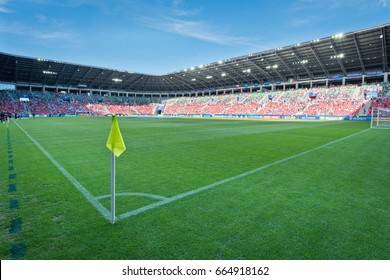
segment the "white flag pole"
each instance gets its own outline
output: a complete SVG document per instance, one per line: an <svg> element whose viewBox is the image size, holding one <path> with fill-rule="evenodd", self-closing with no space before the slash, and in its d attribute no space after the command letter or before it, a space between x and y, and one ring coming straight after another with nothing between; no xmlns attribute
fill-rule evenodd
<svg viewBox="0 0 390 280"><path fill-rule="evenodd" d="M112 153L111 166L111 223L114 224L115 222L115 155L116 154Z"/></svg>

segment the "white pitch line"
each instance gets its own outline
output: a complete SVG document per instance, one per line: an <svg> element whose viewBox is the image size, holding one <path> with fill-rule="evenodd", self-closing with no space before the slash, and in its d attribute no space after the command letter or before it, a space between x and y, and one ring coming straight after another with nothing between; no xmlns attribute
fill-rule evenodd
<svg viewBox="0 0 390 280"><path fill-rule="evenodd" d="M12 122L15 123L25 134L42 152L64 175L84 196L107 220L111 220L111 215L109 211L94 197L89 193L87 189L78 182L68 171L49 154L38 142L29 135L27 131L25 131L16 121Z"/></svg>
<svg viewBox="0 0 390 280"><path fill-rule="evenodd" d="M125 193L116 193L115 197L116 196L141 196L150 198L158 200L165 200L169 198L163 196L151 194L145 193L141 193L127 192ZM108 195L105 195L94 197L99 200L102 199L111 197L111 194L106 194Z"/></svg>
<svg viewBox="0 0 390 280"><path fill-rule="evenodd" d="M290 160L307 154L331 145L336 143L350 138L360 134L371 129L367 129L362 131L361 131L339 139L332 141L328 143L306 151L297 154L271 163L238 175L207 185L200 188L189 191L175 196L137 209L120 215L117 218L118 221L122 219L137 215L146 211L169 203L189 196L215 187L224 184L247 176L276 165Z"/></svg>

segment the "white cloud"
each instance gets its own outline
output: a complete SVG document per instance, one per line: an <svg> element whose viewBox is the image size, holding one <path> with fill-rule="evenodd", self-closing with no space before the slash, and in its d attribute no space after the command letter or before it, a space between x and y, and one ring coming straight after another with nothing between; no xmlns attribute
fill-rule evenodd
<svg viewBox="0 0 390 280"><path fill-rule="evenodd" d="M77 7L82 5L87 1L83 0L64 0L60 1L50 0L30 0L30 1L40 5L52 6L65 7Z"/></svg>
<svg viewBox="0 0 390 280"><path fill-rule="evenodd" d="M71 41L75 40L75 38L74 34L70 33L54 31L55 32L38 32L40 31L32 33L32 36L38 39L47 40L54 40Z"/></svg>
<svg viewBox="0 0 390 280"><path fill-rule="evenodd" d="M8 22L5 24L0 21L0 32L22 36L28 38L43 40L55 40L58 44L58 41L69 42L75 42L78 37L78 35L72 32L56 31L48 31L38 30L22 24L16 22L12 23Z"/></svg>
<svg viewBox="0 0 390 280"><path fill-rule="evenodd" d="M141 24L149 28L177 34L182 36L189 37L200 40L219 44L223 45L238 46L249 46L251 47L258 46L253 42L244 37L227 35L217 30L218 28L212 26L203 21L196 21L184 20L171 17L154 18L148 17L143 17L138 19Z"/></svg>
<svg viewBox="0 0 390 280"><path fill-rule="evenodd" d="M48 20L47 16L43 14L36 14L35 17L36 18L38 22L42 23L46 23Z"/></svg>
<svg viewBox="0 0 390 280"><path fill-rule="evenodd" d="M185 9L175 8L173 11L175 15L180 16L193 16L201 14L203 10L203 7L200 7L200 8L189 10L191 9Z"/></svg>
<svg viewBox="0 0 390 280"><path fill-rule="evenodd" d="M296 27L301 27L315 24L319 22L328 20L328 18L317 16L308 16L306 17L298 17L292 18L287 21L288 24L293 26Z"/></svg>
<svg viewBox="0 0 390 280"><path fill-rule="evenodd" d="M296 0L291 3L291 7L293 11L316 10L324 12L325 11L330 12L337 9L346 8L352 8L360 10L364 10L369 9L376 8L379 6L384 7L388 7L390 3L390 0L377 0L373 1L361 0Z"/></svg>
<svg viewBox="0 0 390 280"><path fill-rule="evenodd" d="M294 18L289 21L289 24L296 27L299 27L311 24L313 21L312 19L308 18Z"/></svg>
<svg viewBox="0 0 390 280"><path fill-rule="evenodd" d="M322 8L323 7L324 7L324 1L326 3L325 1L321 0L297 0L293 2L292 2L291 6L293 10L294 11L311 10L309 9L317 10Z"/></svg>
<svg viewBox="0 0 390 280"><path fill-rule="evenodd" d="M188 16L195 16L201 14L203 11L203 6L196 8L191 9L189 8L184 8L183 5L183 1L179 0L173 0L172 5L172 10L174 15L183 17Z"/></svg>
<svg viewBox="0 0 390 280"><path fill-rule="evenodd" d="M9 0L0 0L0 13L11 13L11 10L6 7L5 7L8 1Z"/></svg>

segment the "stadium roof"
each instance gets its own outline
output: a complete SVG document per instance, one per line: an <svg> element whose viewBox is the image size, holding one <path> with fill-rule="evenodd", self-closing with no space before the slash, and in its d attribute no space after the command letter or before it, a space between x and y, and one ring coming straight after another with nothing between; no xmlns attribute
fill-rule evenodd
<svg viewBox="0 0 390 280"><path fill-rule="evenodd" d="M317 39L302 43L228 59L177 71L166 75L151 75L83 65L37 58L24 57L0 52L0 81L8 83L62 87L82 87L99 90L113 90L131 92L190 92L222 88L268 83L282 83L291 80L313 80L340 77L356 77L389 71L390 55L390 23L378 26Z"/></svg>

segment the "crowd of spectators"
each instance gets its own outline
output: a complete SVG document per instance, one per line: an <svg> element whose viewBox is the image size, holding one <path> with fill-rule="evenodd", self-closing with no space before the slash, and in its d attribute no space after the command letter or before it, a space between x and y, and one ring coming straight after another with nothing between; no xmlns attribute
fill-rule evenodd
<svg viewBox="0 0 390 280"><path fill-rule="evenodd" d="M250 114L273 115L324 115L335 116L356 115L366 100L361 86L342 86L339 87L303 89L284 91L276 91L256 93L244 93L232 95L210 96L206 97L190 98L191 97L171 99L166 102L164 113L169 114L228 114L235 115Z"/></svg>
<svg viewBox="0 0 390 280"><path fill-rule="evenodd" d="M263 115L317 115L338 116L357 115L366 104L370 115L372 107L390 108L390 82L379 86L375 85L375 90L379 90L381 98L367 98L366 93L370 86L360 86L356 85L331 87L327 88L323 87L306 89L297 89L285 91L276 91L230 94L193 97L179 97L162 100L158 98L114 96L106 96L83 94L28 92L4 90L0 92L0 112L7 112L19 115L35 115L58 116L72 114L98 116L114 114L121 115L153 115L159 113L167 115L193 115L197 114L244 115L254 114ZM21 96L28 98L21 101Z"/></svg>

